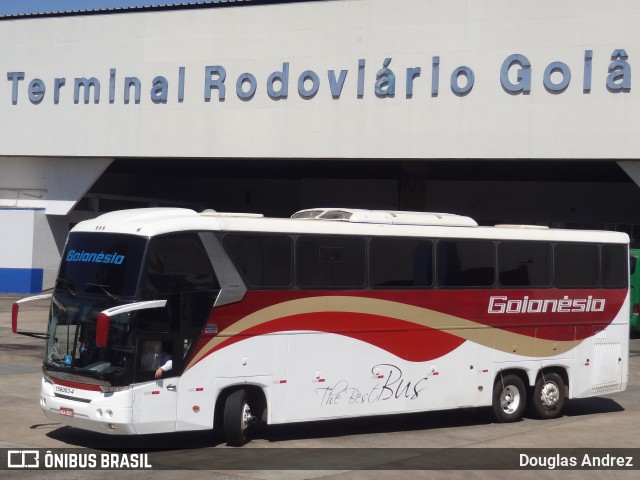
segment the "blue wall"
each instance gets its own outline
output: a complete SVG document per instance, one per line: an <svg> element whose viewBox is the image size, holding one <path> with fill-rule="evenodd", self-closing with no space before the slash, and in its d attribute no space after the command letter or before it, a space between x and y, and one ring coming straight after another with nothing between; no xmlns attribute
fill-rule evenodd
<svg viewBox="0 0 640 480"><path fill-rule="evenodd" d="M42 291L43 283L43 269L0 268L0 293L37 293Z"/></svg>

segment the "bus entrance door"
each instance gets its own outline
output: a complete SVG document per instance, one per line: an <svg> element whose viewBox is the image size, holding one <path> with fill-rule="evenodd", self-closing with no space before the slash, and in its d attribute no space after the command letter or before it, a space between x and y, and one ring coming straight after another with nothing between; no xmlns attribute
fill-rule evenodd
<svg viewBox="0 0 640 480"><path fill-rule="evenodd" d="M142 384L134 388L133 417L132 419L137 433L142 434L167 432L171 432L175 431L176 421L178 376L173 378L161 379L153 382Z"/></svg>
<svg viewBox="0 0 640 480"><path fill-rule="evenodd" d="M142 382L134 387L132 420L138 433L144 434L149 433L171 432L176 430L178 390L179 377L175 375L173 365L174 342L161 338L148 337L142 340L139 344L141 354L137 363L138 367L136 375Z"/></svg>

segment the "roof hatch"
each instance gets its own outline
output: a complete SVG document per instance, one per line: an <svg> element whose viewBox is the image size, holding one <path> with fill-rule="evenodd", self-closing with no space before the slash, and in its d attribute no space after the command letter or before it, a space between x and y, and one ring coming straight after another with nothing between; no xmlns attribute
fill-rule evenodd
<svg viewBox="0 0 640 480"><path fill-rule="evenodd" d="M445 213L397 211L370 210L358 209L334 208L317 208L315 209L308 209L297 212L291 217L292 219L309 220L342 221L356 223L364 223L410 225L451 226L456 226L477 227L478 225L474 220L469 217Z"/></svg>

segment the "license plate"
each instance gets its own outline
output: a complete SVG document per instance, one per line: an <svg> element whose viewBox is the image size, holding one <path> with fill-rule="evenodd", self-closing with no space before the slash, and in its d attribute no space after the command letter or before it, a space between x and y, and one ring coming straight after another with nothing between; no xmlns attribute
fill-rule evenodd
<svg viewBox="0 0 640 480"><path fill-rule="evenodd" d="M64 407L60 407L59 412L60 414L64 416L73 417L74 415L74 411L73 409Z"/></svg>

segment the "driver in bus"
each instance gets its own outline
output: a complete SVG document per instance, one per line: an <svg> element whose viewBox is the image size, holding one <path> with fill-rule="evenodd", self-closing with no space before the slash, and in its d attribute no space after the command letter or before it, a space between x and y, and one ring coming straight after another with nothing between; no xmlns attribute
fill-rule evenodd
<svg viewBox="0 0 640 480"><path fill-rule="evenodd" d="M151 342L147 342L147 348L145 348L145 354L143 355L142 364L143 369L148 370L156 370L154 375L156 379L160 379L164 373L172 369L172 355L167 352L171 351L170 347L167 345L158 341Z"/></svg>
<svg viewBox="0 0 640 480"><path fill-rule="evenodd" d="M172 357L168 352L162 351L159 357L159 367L156 369L155 376L156 379L160 379L164 373L172 369Z"/></svg>

